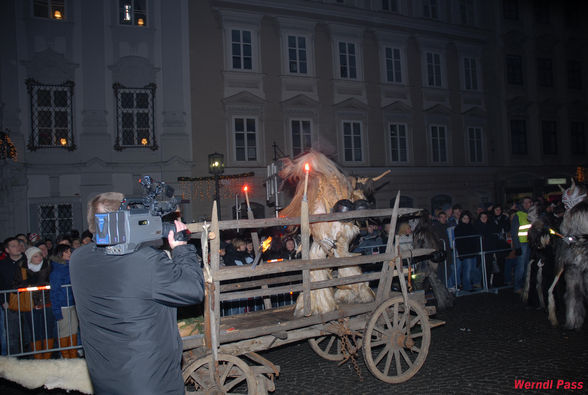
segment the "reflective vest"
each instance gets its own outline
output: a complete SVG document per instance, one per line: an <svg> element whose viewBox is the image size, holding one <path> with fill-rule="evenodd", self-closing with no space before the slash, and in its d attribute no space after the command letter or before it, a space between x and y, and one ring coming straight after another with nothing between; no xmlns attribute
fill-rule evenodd
<svg viewBox="0 0 588 395"><path fill-rule="evenodd" d="M527 213L526 213L522 211L517 211L516 214L518 218L519 223L518 234L519 242L522 243L527 243L527 238L528 232L532 225L532 224L529 223Z"/></svg>

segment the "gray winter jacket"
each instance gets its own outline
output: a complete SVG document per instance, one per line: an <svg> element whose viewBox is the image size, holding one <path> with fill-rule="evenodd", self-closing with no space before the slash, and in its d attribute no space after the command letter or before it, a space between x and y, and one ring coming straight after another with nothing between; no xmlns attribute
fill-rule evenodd
<svg viewBox="0 0 588 395"><path fill-rule="evenodd" d="M148 247L143 247L132 254L119 256L105 254L103 249L91 243L75 250L70 260L70 273L85 355L95 394L184 394L184 387L181 375L181 363L182 343L178 332L176 306L199 304L203 298L203 277L198 257L192 245L180 245L173 249L171 261L165 252Z"/></svg>

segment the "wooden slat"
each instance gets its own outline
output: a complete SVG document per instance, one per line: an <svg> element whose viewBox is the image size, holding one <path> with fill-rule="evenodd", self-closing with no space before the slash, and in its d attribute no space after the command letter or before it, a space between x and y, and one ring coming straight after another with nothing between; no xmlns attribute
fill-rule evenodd
<svg viewBox="0 0 588 395"><path fill-rule="evenodd" d="M212 273L213 279L221 281L246 278L278 273L283 273L303 270L308 268L312 270L316 269L333 268L374 263L393 260L394 255L390 254L379 254L375 255L361 255L352 257L336 258L330 258L306 260L302 259L279 262L258 266L252 270L250 265L223 267L216 272ZM414 257L431 254L434 250L432 249L414 249L412 256Z"/></svg>
<svg viewBox="0 0 588 395"><path fill-rule="evenodd" d="M219 229L222 230L239 228L244 229L259 228L266 227L299 225L301 221L300 217L282 217L278 218L268 218L249 220L231 220L219 221ZM336 221L373 217L384 217L392 215L393 209L372 209L370 210L359 210L340 213L319 214L309 215L309 223ZM199 237L203 223L186 224L191 233L192 231L192 237ZM419 214L422 209L403 208L399 208L399 216L411 216Z"/></svg>
<svg viewBox="0 0 588 395"><path fill-rule="evenodd" d="M222 294L224 292L229 292L254 288L259 287L265 284L266 285L280 284L292 282L301 282L303 277L299 274L295 274L293 275L287 275L276 277L265 277L260 279L248 281L244 281L235 283L221 284L220 289Z"/></svg>

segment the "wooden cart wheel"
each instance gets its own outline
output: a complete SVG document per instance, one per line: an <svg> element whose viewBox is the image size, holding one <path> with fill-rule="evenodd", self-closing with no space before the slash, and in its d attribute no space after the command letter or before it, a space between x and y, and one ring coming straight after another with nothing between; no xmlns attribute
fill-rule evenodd
<svg viewBox="0 0 588 395"><path fill-rule="evenodd" d="M321 357L327 360L337 362L343 360L345 356L342 352L341 343L341 337L335 334L329 334L329 335L308 339L308 342L312 350ZM356 340L357 346L356 344L357 349L350 350L353 355L362 345L362 341L359 336ZM350 336L347 337L353 348L353 341Z"/></svg>
<svg viewBox="0 0 588 395"><path fill-rule="evenodd" d="M255 394L257 389L255 376L250 368L244 361L237 357L226 354L218 354L218 375L216 378L212 355L201 358L193 362L183 369L183 375L184 383L189 386L186 393L191 393L191 385L197 393L212 394L244 394L246 393Z"/></svg>
<svg viewBox="0 0 588 395"><path fill-rule="evenodd" d="M423 307L412 300L408 300L409 315L406 320L404 314L406 306L402 297L395 297L384 302L375 310L367 324L364 334L363 351L366 364L373 375L386 383L400 383L406 381L416 374L423 364L427 356L430 343L430 326L427 314ZM408 328L410 328L410 336L406 336Z"/></svg>

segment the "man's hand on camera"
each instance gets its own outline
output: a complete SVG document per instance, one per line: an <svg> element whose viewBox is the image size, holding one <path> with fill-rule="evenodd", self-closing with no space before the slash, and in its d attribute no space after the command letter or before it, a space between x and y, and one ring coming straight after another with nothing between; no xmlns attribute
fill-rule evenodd
<svg viewBox="0 0 588 395"><path fill-rule="evenodd" d="M168 241L171 248L172 249L180 245L185 245L188 243L185 241L179 241L175 240L174 236L174 232L170 230L169 234L168 235ZM179 220L175 220L174 223L175 223L176 231L180 232L187 229L187 226Z"/></svg>

